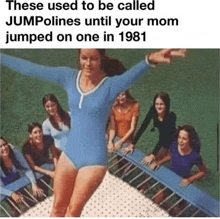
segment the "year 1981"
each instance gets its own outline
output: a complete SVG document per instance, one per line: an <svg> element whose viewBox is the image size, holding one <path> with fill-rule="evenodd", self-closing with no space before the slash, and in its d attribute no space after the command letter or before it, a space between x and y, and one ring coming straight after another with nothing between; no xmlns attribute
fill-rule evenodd
<svg viewBox="0 0 220 219"><path fill-rule="evenodd" d="M146 32L141 32L135 31L133 32L129 31L125 32L123 31L119 33L120 39L121 37L121 42L128 41L128 42L133 41L137 42L142 41L142 42L146 41Z"/></svg>

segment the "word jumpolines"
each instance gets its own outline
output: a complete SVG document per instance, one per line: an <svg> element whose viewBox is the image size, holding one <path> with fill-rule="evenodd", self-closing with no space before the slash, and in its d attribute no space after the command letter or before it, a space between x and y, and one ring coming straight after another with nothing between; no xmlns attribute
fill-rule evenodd
<svg viewBox="0 0 220 219"><path fill-rule="evenodd" d="M37 26L40 24L42 24L46 26L79 26L81 23L80 18L60 18L57 16L52 16L49 18L45 18L41 16L10 16L8 21L6 21L6 25L9 26L13 25L18 26Z"/></svg>

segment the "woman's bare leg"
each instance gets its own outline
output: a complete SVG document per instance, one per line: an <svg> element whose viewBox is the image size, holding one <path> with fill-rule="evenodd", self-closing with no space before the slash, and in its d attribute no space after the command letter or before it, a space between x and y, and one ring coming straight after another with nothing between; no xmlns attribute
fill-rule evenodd
<svg viewBox="0 0 220 219"><path fill-rule="evenodd" d="M104 167L94 167L82 168L79 170L76 178L74 190L66 213L65 217L79 217L86 203L101 183L105 175L107 168L103 166Z"/></svg>
<svg viewBox="0 0 220 219"><path fill-rule="evenodd" d="M69 205L70 199L72 195L76 177L78 172L78 170L76 170L74 166L64 153L62 153L58 161L57 168L56 166L56 171L54 181L54 201L52 210L51 217L61 217L65 216L68 205Z"/></svg>

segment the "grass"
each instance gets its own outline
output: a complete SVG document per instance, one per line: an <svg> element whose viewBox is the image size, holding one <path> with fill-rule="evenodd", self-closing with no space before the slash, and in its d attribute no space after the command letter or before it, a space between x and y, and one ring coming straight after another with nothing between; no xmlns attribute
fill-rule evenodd
<svg viewBox="0 0 220 219"><path fill-rule="evenodd" d="M194 126L198 132L201 139L202 147L201 151L202 157L209 170L207 178L195 183L198 187L209 194L214 198L219 199L219 173L217 169L217 126L219 118L219 50L200 50L189 50L187 58L183 61L178 60L171 65L167 66L160 66L152 70L137 83L131 86L131 93L140 102L141 110L140 125L149 109L152 104L154 95L162 90L168 92L171 98L171 111L175 112L177 116L177 125L190 124ZM58 98L61 104L66 110L68 109L66 93L57 85L43 81L39 79L23 76L5 67L2 67L1 82L1 135L6 137L10 142L20 149L27 136L27 124L35 121L42 122L46 117L41 101L43 96L47 93L54 93ZM63 50L49 49L41 50L21 49L11 50L2 50L3 53L18 57L40 64L50 66L61 66L78 67L77 54L77 50ZM128 69L136 63L143 59L146 53L153 50L122 50L112 49L108 51L109 56L120 59ZM149 131L152 127L152 122L137 144L137 148L141 150L146 154L151 152L155 145L158 139L158 133Z"/></svg>

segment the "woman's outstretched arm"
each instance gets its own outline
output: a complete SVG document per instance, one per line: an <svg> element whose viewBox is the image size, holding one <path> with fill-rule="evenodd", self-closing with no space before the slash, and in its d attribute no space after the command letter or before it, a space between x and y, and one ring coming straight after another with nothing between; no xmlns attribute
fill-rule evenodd
<svg viewBox="0 0 220 219"><path fill-rule="evenodd" d="M149 70L150 66L150 65L165 64L170 64L173 58L176 57L185 57L186 51L185 49L180 50L164 49L153 53L148 56L146 56L145 60L142 61L123 74L118 76L114 76L108 80L111 80L111 86L110 91L113 98L113 99L117 96L123 91L126 90L144 74Z"/></svg>
<svg viewBox="0 0 220 219"><path fill-rule="evenodd" d="M68 81L68 78L74 73L76 73L76 70L66 67L50 67L36 64L22 59L7 55L3 54L1 54L1 63L2 65L7 67L24 75L29 76L35 77L39 77L48 81L57 83L62 84L66 82L64 81Z"/></svg>

